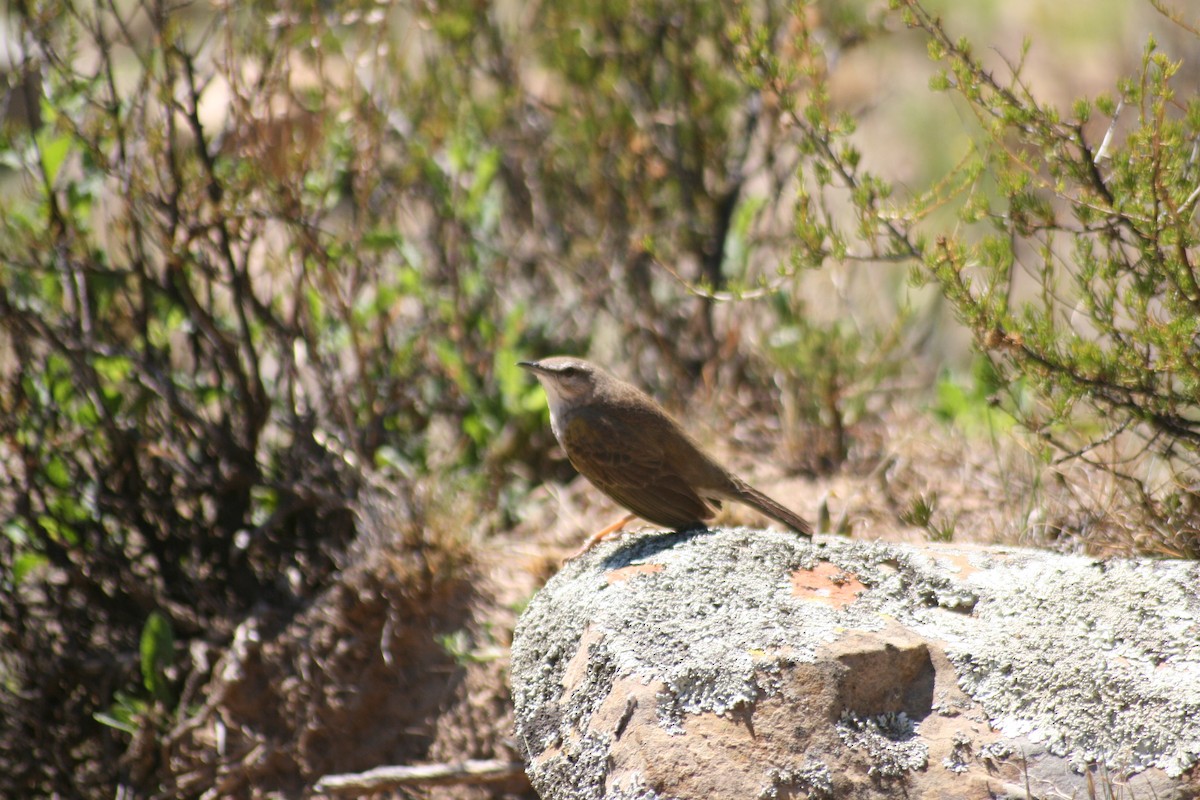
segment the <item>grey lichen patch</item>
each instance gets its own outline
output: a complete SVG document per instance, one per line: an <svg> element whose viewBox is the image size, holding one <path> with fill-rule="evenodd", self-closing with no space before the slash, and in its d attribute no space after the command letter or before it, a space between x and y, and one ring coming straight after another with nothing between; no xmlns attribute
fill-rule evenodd
<svg viewBox="0 0 1200 800"><path fill-rule="evenodd" d="M793 570L817 565L819 549L790 535L741 529L703 534L652 534L605 545L565 567L531 603L515 631L512 668L517 733L532 758L552 744L561 747L554 759L591 772L580 778L590 785L603 784L606 765L583 755L565 732L587 730L593 714L610 692L617 676L662 684L655 713L663 728L679 733L687 714L729 714L775 691L780 662L814 661L817 649L848 627L878 630L884 622L872 609L855 604L841 610L795 598L789 578ZM563 686L567 666L577 654L586 630L592 642L585 681L573 683L567 696ZM622 567L651 562L664 568L610 582L605 576ZM539 790L547 765L533 767L530 774ZM550 720L559 720L559 736L546 729Z"/></svg>
<svg viewBox="0 0 1200 800"><path fill-rule="evenodd" d="M972 618L956 619L916 612L909 617L915 630L946 642L948 655L958 671L961 689L981 703L994 726L1007 737L1043 743L1051 754L1069 759L1078 771L1094 763L1127 772L1155 766L1176 777L1200 758L1200 564L1179 562L1113 560L1105 561L1012 550L1010 557L966 578L981 598Z"/></svg>
<svg viewBox="0 0 1200 800"><path fill-rule="evenodd" d="M563 744L563 753L550 756L538 762L530 762L532 779L539 794L546 797L570 797L576 800L600 800L607 797L605 789L609 744L605 737L587 735Z"/></svg>
<svg viewBox="0 0 1200 800"><path fill-rule="evenodd" d="M953 737L950 755L944 758L942 764L945 769L960 774L969 770L973 757L973 750L971 737L959 730Z"/></svg>
<svg viewBox="0 0 1200 800"><path fill-rule="evenodd" d="M871 765L867 773L874 777L890 779L903 777L905 773L924 769L928 763L928 747L917 738L913 722L902 712L862 717L851 711L846 711L836 725L839 736L848 747L866 752Z"/></svg>
<svg viewBox="0 0 1200 800"><path fill-rule="evenodd" d="M986 763L993 764L1005 761L1016 752L1014 747L1006 741L998 741L983 745L979 749L978 758Z"/></svg>
<svg viewBox="0 0 1200 800"><path fill-rule="evenodd" d="M616 781L610 789L606 800L667 800L667 797L646 786L640 776L636 776L628 782Z"/></svg>
<svg viewBox="0 0 1200 800"><path fill-rule="evenodd" d="M557 674L546 674L542 687L558 683L564 661L588 625L607 641L618 673L665 683L659 713L665 726L676 726L682 714L729 713L771 692L771 674L782 660L813 662L819 647L836 639L846 627L877 631L884 624L873 602L838 609L795 598L788 578L794 569L814 567L820 558L834 555L828 548L815 547L789 534L736 529L697 534L653 534L602 546L587 557L570 564L544 588L523 617L514 642L514 675L548 660ZM837 549L860 579L910 588L913 602L924 606L937 584L881 565L894 555L840 543ZM598 558L608 570L650 562L664 566L662 570L611 583L593 577ZM523 685L517 688L518 715L545 698Z"/></svg>
<svg viewBox="0 0 1200 800"><path fill-rule="evenodd" d="M771 769L768 774L771 784L759 794L760 800L771 800L782 797L793 797L798 790L811 800L820 800L833 797L834 786L832 773L827 765L819 761L810 759L800 766L781 769Z"/></svg>
<svg viewBox="0 0 1200 800"><path fill-rule="evenodd" d="M788 592L787 574L802 561L816 562L811 555L801 554L791 541L746 531L727 531L705 536L708 542L689 535L653 535L597 549L597 554L570 564L548 584L524 615L514 640L514 674L550 668L537 682L543 688L516 686L518 715L531 713L534 706L547 700L545 687L559 684L566 659L588 625L606 640L618 674L664 682L660 717L667 726L678 721L682 713L724 713L757 699L762 689L754 675L762 660L758 653L787 646L795 657L811 661L818 645L835 637L838 623L832 612L823 620L803 620ZM651 560L667 568L614 583L586 579L596 559L607 556L610 570Z"/></svg>

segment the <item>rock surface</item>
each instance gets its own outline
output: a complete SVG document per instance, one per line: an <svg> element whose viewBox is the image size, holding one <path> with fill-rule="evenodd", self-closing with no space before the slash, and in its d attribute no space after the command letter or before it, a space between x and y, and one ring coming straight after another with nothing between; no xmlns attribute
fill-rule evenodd
<svg viewBox="0 0 1200 800"><path fill-rule="evenodd" d="M512 668L517 740L526 750L529 776L542 798L811 798L1061 796L1200 798L1200 563L1107 560L998 547L910 546L840 540L803 541L790 534L737 529L685 534L644 533L601 545L562 569L531 602L514 635Z"/></svg>

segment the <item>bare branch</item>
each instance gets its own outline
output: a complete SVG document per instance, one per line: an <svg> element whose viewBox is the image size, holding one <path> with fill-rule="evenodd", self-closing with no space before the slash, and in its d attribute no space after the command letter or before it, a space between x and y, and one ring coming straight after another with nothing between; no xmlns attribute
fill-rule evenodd
<svg viewBox="0 0 1200 800"><path fill-rule="evenodd" d="M472 785L506 781L524 775L524 762L501 759L490 759L410 766L384 766L360 773L329 775L320 778L313 787L315 792L336 795L359 795L393 790L404 786L461 785Z"/></svg>

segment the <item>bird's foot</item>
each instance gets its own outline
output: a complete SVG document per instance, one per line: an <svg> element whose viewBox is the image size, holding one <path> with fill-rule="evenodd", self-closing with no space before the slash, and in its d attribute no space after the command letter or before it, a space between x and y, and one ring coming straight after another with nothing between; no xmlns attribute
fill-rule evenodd
<svg viewBox="0 0 1200 800"><path fill-rule="evenodd" d="M637 517L633 514L629 514L621 519L606 527L592 536L578 549L572 553L565 559L563 563L567 563L584 554L601 542L617 534L631 521Z"/></svg>

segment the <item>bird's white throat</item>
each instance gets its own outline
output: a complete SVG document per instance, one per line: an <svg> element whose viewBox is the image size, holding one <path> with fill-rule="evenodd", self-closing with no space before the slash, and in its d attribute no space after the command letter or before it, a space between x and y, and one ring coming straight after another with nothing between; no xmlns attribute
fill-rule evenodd
<svg viewBox="0 0 1200 800"><path fill-rule="evenodd" d="M566 406L566 402L551 381L542 381L549 409L552 432L558 441L562 443L563 433L562 427Z"/></svg>

